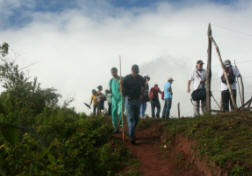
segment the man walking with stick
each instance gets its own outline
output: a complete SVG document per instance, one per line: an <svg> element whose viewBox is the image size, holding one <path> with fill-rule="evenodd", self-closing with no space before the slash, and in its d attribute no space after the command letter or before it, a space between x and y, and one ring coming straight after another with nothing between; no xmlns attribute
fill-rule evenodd
<svg viewBox="0 0 252 176"><path fill-rule="evenodd" d="M144 78L140 75L139 74L139 69L138 65L133 65L131 70L131 74L128 75L123 79L122 86L123 93L126 97L126 107L128 126L128 134L130 138L131 143L134 144L135 144L135 134L134 132L139 119L139 115L141 98L143 98L145 83L145 82Z"/></svg>
<svg viewBox="0 0 252 176"><path fill-rule="evenodd" d="M112 123L114 128L114 132L117 133L119 132L119 126L122 127L122 114L124 110L122 109L124 106L124 97L121 99L123 99L121 102L120 84L120 75L119 77L117 68L113 67L111 70L111 75L112 73L113 78L110 80L109 85L112 95ZM122 101L122 105L121 103Z"/></svg>

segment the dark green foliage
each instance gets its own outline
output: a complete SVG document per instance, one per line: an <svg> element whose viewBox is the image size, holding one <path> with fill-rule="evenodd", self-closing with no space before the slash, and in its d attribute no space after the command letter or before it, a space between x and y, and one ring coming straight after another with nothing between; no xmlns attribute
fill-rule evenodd
<svg viewBox="0 0 252 176"><path fill-rule="evenodd" d="M66 101L62 107L58 106L58 100L60 96L54 88L43 89L37 81L37 79L31 80L20 70L18 66L11 62L8 62L2 59L3 64L0 64L0 80L3 86L4 90L0 95L0 175L5 176L87 176L113 176L124 164L128 162L129 154L128 150L120 142L112 140L112 135L113 129L110 123L106 119L98 117L89 117L84 113L77 114L73 108L67 107L72 100Z"/></svg>
<svg viewBox="0 0 252 176"><path fill-rule="evenodd" d="M128 150L119 142L111 143L112 126L107 123L107 120L100 118L80 118L78 114L74 114L63 112L66 110L58 110L54 117L52 116L44 117L44 122L36 128L39 134L43 139L46 145L41 145L40 141L31 134L29 133L24 133L20 142L13 146L2 141L0 145L0 156L1 160L6 162L1 163L1 168L5 168L4 171L7 175L35 175L76 176L82 175L93 176L114 175L123 165L122 163L127 162L129 155ZM60 114L69 114L65 118Z"/></svg>
<svg viewBox="0 0 252 176"><path fill-rule="evenodd" d="M5 62L0 66L0 79L2 83L4 90L0 96L0 101L6 112L8 112L6 120L11 123L18 124L22 126L26 125L31 126L34 120L34 116L44 111L44 108L52 108L57 106L58 99L60 95L56 93L56 90L52 88L42 89L36 78L34 80L30 81L29 77L24 74L24 72L20 71L19 67L12 62L3 61Z"/></svg>

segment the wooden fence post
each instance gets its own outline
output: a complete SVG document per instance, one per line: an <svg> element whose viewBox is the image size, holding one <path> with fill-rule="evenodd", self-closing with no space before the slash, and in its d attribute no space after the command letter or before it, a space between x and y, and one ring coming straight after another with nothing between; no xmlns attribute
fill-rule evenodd
<svg viewBox="0 0 252 176"><path fill-rule="evenodd" d="M178 117L180 120L180 104L179 102L177 106L178 108Z"/></svg>
<svg viewBox="0 0 252 176"><path fill-rule="evenodd" d="M211 68L211 64L212 48L212 44L211 37L212 35L211 24L209 24L208 29L208 48L207 53L208 51L207 69L206 86L206 109L207 113L211 114L211 79L212 75Z"/></svg>

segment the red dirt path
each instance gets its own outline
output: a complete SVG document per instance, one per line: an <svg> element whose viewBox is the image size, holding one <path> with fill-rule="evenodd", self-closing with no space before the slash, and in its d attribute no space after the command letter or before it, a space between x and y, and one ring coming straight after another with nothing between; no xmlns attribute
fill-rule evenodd
<svg viewBox="0 0 252 176"><path fill-rule="evenodd" d="M180 165L185 163L178 163L175 158L176 154L170 154L169 156L165 156L164 152L161 149L160 136L158 136L155 132L155 127L152 127L144 130L137 130L136 133L136 145L131 144L128 138L126 136L126 143L128 147L134 156L138 159L140 163L140 167L139 169L142 176L199 176L203 175L194 167L193 166L190 170L188 168L184 170L183 166ZM118 137L116 138L121 138L121 134L118 134L114 136Z"/></svg>

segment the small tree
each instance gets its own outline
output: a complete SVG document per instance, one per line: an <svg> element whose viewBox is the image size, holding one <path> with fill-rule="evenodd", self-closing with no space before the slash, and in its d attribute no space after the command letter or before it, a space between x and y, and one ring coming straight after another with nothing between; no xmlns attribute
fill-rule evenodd
<svg viewBox="0 0 252 176"><path fill-rule="evenodd" d="M56 89L52 88L42 89L38 82L36 77L32 80L21 70L20 70L18 65L13 62L8 61L2 58L2 62L0 65L0 81L4 90L0 95L0 101L8 113L8 118L5 120L9 120L11 123L15 122L23 126L32 125L35 116L43 111L47 107L51 108L57 106L58 100L60 96L56 91ZM1 48L6 48L1 50L3 54L8 52L8 44L4 44Z"/></svg>
<svg viewBox="0 0 252 176"><path fill-rule="evenodd" d="M0 47L0 52L4 58L8 53L9 47L8 43L4 42L1 47L1 44Z"/></svg>

